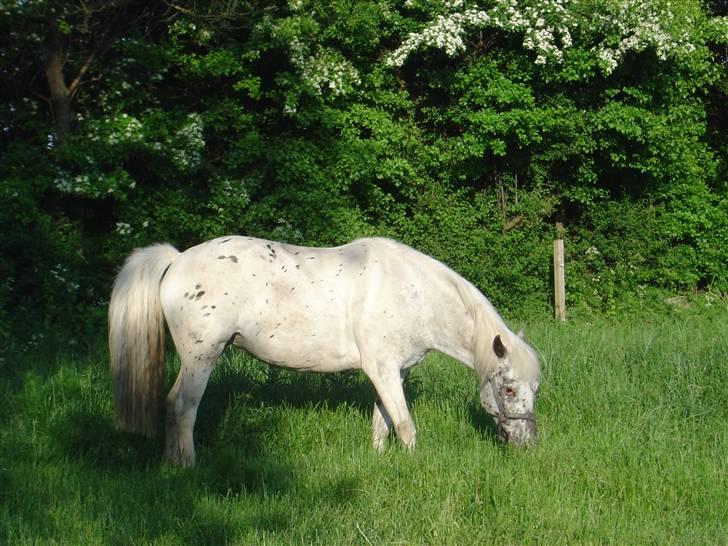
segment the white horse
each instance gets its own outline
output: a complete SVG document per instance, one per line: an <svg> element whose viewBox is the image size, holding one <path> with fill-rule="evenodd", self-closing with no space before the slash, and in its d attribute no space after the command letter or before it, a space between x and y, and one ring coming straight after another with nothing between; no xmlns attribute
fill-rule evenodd
<svg viewBox="0 0 728 546"><path fill-rule="evenodd" d="M450 355L478 373L480 400L485 410L496 419L500 438L516 446L531 443L536 435L533 406L539 380L539 365L534 351L519 336L510 331L491 304L472 284L438 261L396 241L380 238L361 239L337 248L309 248L234 235L208 241L181 253L166 243L138 249L128 257L115 282L109 306L109 336L115 417L118 428L152 437L156 430L157 396L162 378L165 319L181 360L181 369L166 401L166 459L188 467L194 463L193 429L199 404L216 360L230 343L275 366L326 373L359 368L368 376L376 391L372 428L373 446L381 451L392 427L405 447L414 448L416 431L402 390L407 371L431 349Z"/></svg>

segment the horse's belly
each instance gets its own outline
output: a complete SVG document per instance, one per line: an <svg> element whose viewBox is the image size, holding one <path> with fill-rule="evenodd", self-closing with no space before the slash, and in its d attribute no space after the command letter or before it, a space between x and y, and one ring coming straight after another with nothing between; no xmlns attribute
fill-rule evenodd
<svg viewBox="0 0 728 546"><path fill-rule="evenodd" d="M234 345L244 349L263 361L279 366L293 369L318 372L334 372L352 369L361 367L358 351L352 341L348 343L340 337L308 331L287 332L279 329L263 331L255 329L238 333L233 340Z"/></svg>

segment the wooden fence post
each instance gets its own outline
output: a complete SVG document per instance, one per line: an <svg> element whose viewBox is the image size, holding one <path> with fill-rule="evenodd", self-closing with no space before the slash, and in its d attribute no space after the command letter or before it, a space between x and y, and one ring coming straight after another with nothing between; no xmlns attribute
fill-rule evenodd
<svg viewBox="0 0 728 546"><path fill-rule="evenodd" d="M556 222L556 238L553 242L553 263L554 285L554 312L555 318L565 322L566 319L565 287L564 266L564 253L563 230L563 224L560 222Z"/></svg>

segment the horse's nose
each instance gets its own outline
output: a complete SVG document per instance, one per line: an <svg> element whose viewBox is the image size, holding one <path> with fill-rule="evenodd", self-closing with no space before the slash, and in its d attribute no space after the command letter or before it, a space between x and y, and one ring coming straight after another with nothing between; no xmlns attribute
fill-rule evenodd
<svg viewBox="0 0 728 546"><path fill-rule="evenodd" d="M537 431L535 420L531 419L521 419L523 420L512 421L501 426L498 432L499 438L504 442L516 447L522 447L530 445L536 441Z"/></svg>

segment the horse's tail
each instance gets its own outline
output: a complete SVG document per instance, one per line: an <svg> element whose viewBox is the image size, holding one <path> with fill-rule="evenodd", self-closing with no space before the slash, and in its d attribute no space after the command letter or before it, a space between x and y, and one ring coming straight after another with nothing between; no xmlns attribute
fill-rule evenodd
<svg viewBox="0 0 728 546"><path fill-rule="evenodd" d="M165 328L164 317L160 300L160 283L167 269L179 252L169 244L159 244L136 250L129 256L116 278L111 295L108 314L110 358L115 419L116 426L122 430L153 437L156 431L159 392L163 373Z"/></svg>

